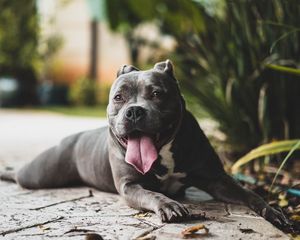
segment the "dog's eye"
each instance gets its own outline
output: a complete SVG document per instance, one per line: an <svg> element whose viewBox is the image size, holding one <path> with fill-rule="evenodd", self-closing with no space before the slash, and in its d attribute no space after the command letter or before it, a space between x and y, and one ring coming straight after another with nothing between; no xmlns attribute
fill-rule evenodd
<svg viewBox="0 0 300 240"><path fill-rule="evenodd" d="M114 100L117 102L119 102L123 101L123 97L119 94L118 94L114 96Z"/></svg>
<svg viewBox="0 0 300 240"><path fill-rule="evenodd" d="M152 97L158 97L162 94L158 91L153 91L152 93Z"/></svg>

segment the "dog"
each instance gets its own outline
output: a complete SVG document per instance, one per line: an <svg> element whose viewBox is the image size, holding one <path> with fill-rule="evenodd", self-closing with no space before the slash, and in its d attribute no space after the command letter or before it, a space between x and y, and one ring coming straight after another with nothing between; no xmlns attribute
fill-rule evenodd
<svg viewBox="0 0 300 240"><path fill-rule="evenodd" d="M125 65L117 72L117 77L110 90L107 112L109 126L94 130L78 133L63 139L59 145L51 148L42 153L16 173L5 173L1 175L2 179L16 182L21 186L28 189L57 188L80 184L91 186L101 191L119 193L125 200L128 205L136 209L149 210L155 212L163 222L177 222L186 219L190 214L188 209L181 203L172 199L177 196L184 194L185 189L191 186L204 190L218 200L226 202L244 204L272 223L277 226L289 223L283 214L269 206L264 200L253 192L244 188L240 185L224 171L222 163L203 132L194 116L186 109L185 102L174 74L174 67L170 60L158 63L150 70L142 71L131 65Z"/></svg>

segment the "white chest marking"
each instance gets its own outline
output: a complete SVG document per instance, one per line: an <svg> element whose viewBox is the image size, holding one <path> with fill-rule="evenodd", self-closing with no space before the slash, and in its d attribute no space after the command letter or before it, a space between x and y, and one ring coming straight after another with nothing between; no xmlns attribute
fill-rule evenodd
<svg viewBox="0 0 300 240"><path fill-rule="evenodd" d="M172 146L172 142L169 143L163 146L159 153L162 159L161 160L161 164L166 167L168 171L165 175L161 176L156 175L156 177L160 180L162 185L161 188L162 191L165 191L171 194L175 194L184 184L182 184L179 180L182 178L186 177L186 173L180 172L178 172L174 173L175 163L174 159L173 158L173 154L170 150L171 146Z"/></svg>

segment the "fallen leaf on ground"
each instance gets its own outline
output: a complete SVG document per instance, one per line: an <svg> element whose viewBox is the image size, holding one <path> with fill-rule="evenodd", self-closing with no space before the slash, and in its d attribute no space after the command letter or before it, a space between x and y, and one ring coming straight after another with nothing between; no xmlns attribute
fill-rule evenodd
<svg viewBox="0 0 300 240"><path fill-rule="evenodd" d="M300 215L292 215L290 218L295 221L299 221L300 223Z"/></svg>
<svg viewBox="0 0 300 240"><path fill-rule="evenodd" d="M199 237L201 235L207 235L209 233L209 229L203 224L197 224L199 225L195 225L187 228L182 231L181 233L184 238L192 238ZM197 233L200 230L204 230L204 233L201 234Z"/></svg>
<svg viewBox="0 0 300 240"><path fill-rule="evenodd" d="M43 225L39 225L38 227L43 231L49 230L50 228L51 227L47 227Z"/></svg>
<svg viewBox="0 0 300 240"><path fill-rule="evenodd" d="M134 215L135 218L140 218L151 217L152 215L152 213L150 212L141 212Z"/></svg>
<svg viewBox="0 0 300 240"><path fill-rule="evenodd" d="M287 204L289 204L287 199L286 198L286 194L279 194L278 199L279 197L279 203L277 204L281 207L285 207L289 205Z"/></svg>
<svg viewBox="0 0 300 240"><path fill-rule="evenodd" d="M288 234L289 237L293 240L300 240L300 235L296 236L292 236L292 234Z"/></svg>
<svg viewBox="0 0 300 240"><path fill-rule="evenodd" d="M156 238L156 236L149 234L148 235L136 238L136 240L155 240Z"/></svg>

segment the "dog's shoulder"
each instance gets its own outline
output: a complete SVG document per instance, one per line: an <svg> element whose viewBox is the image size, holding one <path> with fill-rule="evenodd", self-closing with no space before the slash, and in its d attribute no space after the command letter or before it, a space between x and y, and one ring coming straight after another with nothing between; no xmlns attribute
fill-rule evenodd
<svg viewBox="0 0 300 240"><path fill-rule="evenodd" d="M201 172L201 175L205 176L219 173L223 173L223 166L217 154L211 144L209 140L201 128L196 118L187 110L183 119L182 125L173 143L172 149L175 162L175 169L183 169L188 172Z"/></svg>

